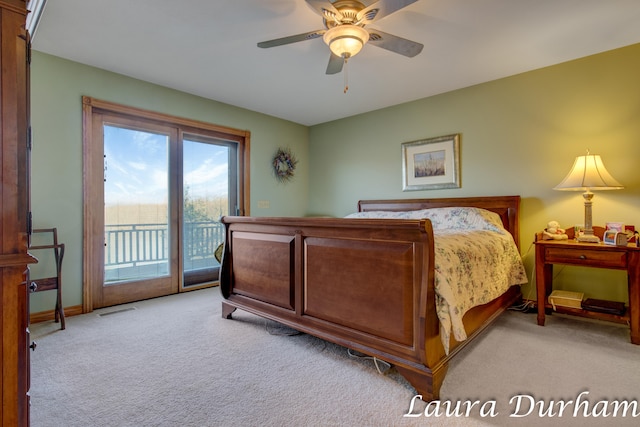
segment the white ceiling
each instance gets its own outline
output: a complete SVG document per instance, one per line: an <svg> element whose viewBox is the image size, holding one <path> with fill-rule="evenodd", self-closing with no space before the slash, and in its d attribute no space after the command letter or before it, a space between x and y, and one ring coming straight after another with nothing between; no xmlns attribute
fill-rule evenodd
<svg viewBox="0 0 640 427"><path fill-rule="evenodd" d="M369 45L348 62L349 91L343 94L344 74L325 75L330 51L320 38L268 49L257 48L256 42L322 29L322 18L302 0L48 0L34 37L32 49L305 125L313 125L426 97L640 42L640 0L421 0L372 24L372 28L425 44L419 56L409 58ZM375 0L363 0L368 5Z"/></svg>

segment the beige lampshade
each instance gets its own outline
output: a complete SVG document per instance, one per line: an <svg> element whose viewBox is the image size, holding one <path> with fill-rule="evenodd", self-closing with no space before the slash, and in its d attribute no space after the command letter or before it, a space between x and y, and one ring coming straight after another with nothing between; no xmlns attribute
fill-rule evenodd
<svg viewBox="0 0 640 427"><path fill-rule="evenodd" d="M362 48L369 39L369 33L363 28L359 26L348 24L345 24L333 27L326 31L323 37L324 42L328 45L333 54L345 58L349 58L356 55Z"/></svg>
<svg viewBox="0 0 640 427"><path fill-rule="evenodd" d="M587 155L577 157L570 171L563 181L553 188L556 190L565 190L588 191L591 189L602 190L607 190L624 189L623 185L614 179L605 168L600 156L587 153Z"/></svg>

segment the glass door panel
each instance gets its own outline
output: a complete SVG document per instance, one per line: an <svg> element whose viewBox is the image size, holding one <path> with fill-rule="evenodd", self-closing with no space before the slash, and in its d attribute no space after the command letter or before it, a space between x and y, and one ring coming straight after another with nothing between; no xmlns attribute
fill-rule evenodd
<svg viewBox="0 0 640 427"><path fill-rule="evenodd" d="M223 141L195 136L184 136L182 145L183 207L183 237L182 241L183 259L183 288L218 280L219 264L215 258L214 253L217 247L224 242L224 228L219 221L220 216L229 215L229 202L236 199L229 197L230 189L229 180L230 160L233 147Z"/></svg>
<svg viewBox="0 0 640 427"><path fill-rule="evenodd" d="M170 275L170 245L169 184L168 176L169 166L169 136L165 134L109 125L104 124L104 205L105 231L104 282L105 286L115 285L124 281L134 281L166 277Z"/></svg>

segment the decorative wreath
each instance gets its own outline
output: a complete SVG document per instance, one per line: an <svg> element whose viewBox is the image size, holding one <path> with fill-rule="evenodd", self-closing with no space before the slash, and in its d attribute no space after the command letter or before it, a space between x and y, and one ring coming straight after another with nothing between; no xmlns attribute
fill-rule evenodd
<svg viewBox="0 0 640 427"><path fill-rule="evenodd" d="M279 148L275 155L273 159L273 167L275 175L278 181L283 182L287 182L294 176L294 172L296 165L298 161L288 148L287 149Z"/></svg>

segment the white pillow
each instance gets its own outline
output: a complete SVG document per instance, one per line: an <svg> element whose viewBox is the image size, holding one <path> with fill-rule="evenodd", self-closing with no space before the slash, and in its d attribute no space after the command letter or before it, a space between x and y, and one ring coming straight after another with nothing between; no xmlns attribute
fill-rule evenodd
<svg viewBox="0 0 640 427"><path fill-rule="evenodd" d="M489 230L503 233L504 229L500 216L496 213L484 209L471 207L446 207L444 208L434 208L418 210L397 212L391 211L376 211L360 212L349 214L345 218L400 219L430 219L434 230L454 229L467 230Z"/></svg>

